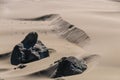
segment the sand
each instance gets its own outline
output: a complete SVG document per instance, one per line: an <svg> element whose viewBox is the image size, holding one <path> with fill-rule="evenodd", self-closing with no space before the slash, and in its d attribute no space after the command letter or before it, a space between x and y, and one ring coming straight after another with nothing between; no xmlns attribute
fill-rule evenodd
<svg viewBox="0 0 120 80"><path fill-rule="evenodd" d="M53 61L62 57L63 56L68 56L72 55L79 56L94 54L98 54L102 57L97 61L93 61L92 65L87 71L80 75L71 76L67 77L64 77L65 80L97 80L120 80L120 61L119 63L120 57L120 47L119 43L120 39L119 37L120 33L120 19L119 21L120 16L119 12L120 12L119 0L80 0L27 0L13 0L9 1L5 0L1 0L0 3L0 54L4 54L11 51L15 45L19 43L25 36L28 32L35 31L39 33L39 39L47 46L51 48L54 48L57 52L52 54L51 58L46 58L44 64L42 61L34 62L36 63L31 63L30 65L34 64L38 65L37 70L41 69L45 67L47 68L51 62L52 63L54 62ZM55 25L51 24L57 19L55 18L46 21L24 20L22 19L31 19L40 17L44 15L48 15L49 14L58 14L61 18L61 19L66 21L70 24L75 25L76 28L81 30L86 33L87 36L89 36L90 40L87 44L83 43L85 39L78 45L76 45L76 43L71 42L67 39L64 38L66 37L62 37L60 33L52 31L54 28L56 31L56 27L59 27L59 24ZM27 79L34 80L49 80L48 78L44 78L39 76L27 76L29 73L29 68L25 71L19 70L19 73L11 70L15 67L11 65L10 66L9 57L10 59L9 55L8 57L0 59L0 77L3 77L3 79L8 80L22 80L20 79L27 80ZM30 69L36 69L36 67L32 65ZM84 46L82 45L85 44Z"/></svg>

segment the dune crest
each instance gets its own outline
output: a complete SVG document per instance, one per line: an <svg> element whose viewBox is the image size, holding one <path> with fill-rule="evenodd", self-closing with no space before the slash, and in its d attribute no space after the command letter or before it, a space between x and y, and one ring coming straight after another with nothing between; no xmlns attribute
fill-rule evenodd
<svg viewBox="0 0 120 80"><path fill-rule="evenodd" d="M49 26L53 28L52 29L51 31L55 33L56 34L57 34L62 38L67 40L72 43L74 43L82 47L83 46L90 40L90 38L86 33L85 31L84 31L72 24L63 19L59 14L46 14L48 15L44 15L39 17L26 19L27 18L19 18L14 20L27 21L50 21L50 25L48 24L49 25L48 28Z"/></svg>
<svg viewBox="0 0 120 80"><path fill-rule="evenodd" d="M26 19L27 18L20 18L14 20L28 21L50 21L58 16L58 14L49 14L45 15L38 17Z"/></svg>

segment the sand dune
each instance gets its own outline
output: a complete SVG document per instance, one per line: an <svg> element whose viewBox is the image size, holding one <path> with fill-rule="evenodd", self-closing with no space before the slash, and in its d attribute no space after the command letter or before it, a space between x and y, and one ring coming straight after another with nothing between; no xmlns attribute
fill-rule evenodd
<svg viewBox="0 0 120 80"><path fill-rule="evenodd" d="M89 40L90 39L88 35L82 30L76 27L72 24L71 24L68 22L62 19L62 17L58 14L50 14L48 15L47 15L40 17L28 19L18 19L16 20L29 21L51 21L50 26L54 27L53 28L52 31L57 33L61 36L67 40L71 42L79 45L82 46L85 44L86 40ZM75 35L78 34L78 36Z"/></svg>
<svg viewBox="0 0 120 80"><path fill-rule="evenodd" d="M5 62L7 62L5 66L8 67L8 71L6 72L5 70L5 73L1 73L1 78L9 78L23 76L37 72L45 69L56 60L60 59L61 57L68 56L80 56L84 54L85 52L81 48L77 46L77 43L76 44L72 44L75 43L70 41L64 40L67 38L65 37L68 36L72 39L71 35L72 36L73 36L72 34L76 35L76 34L80 33L78 38L76 38L74 39L79 41L77 42L82 42L81 43L85 41L84 37L82 36L85 36L86 38L87 34L83 31L81 30L76 27L75 29L78 29L77 32L72 29L70 31L72 31L67 33L69 34L65 34L67 35L65 36L61 37L60 33L65 31L65 32L69 31L69 28L70 26L71 28L71 24L63 20L62 19L62 18L57 16L54 20L54 18L47 24L48 23L44 24L48 27L43 27L43 26L35 28L34 30L38 32L40 35L40 36L44 38L45 36L45 40L42 41L47 45L47 46L56 50L57 51L56 53L52 53L53 56L50 56L50 58L43 60L39 61L41 62L37 62L29 64L28 63L28 67L24 69L20 70L14 70L14 66L10 65L10 61L9 63L10 57L10 53L2 53L1 55L1 59L3 60L1 64L2 65L4 66ZM17 30L16 27L13 31L14 33L10 32L9 30L9 34L7 34L9 36L11 36L12 34L13 38L14 38L19 35L21 39L23 35L21 30ZM25 33L33 30L29 30L29 27L27 32L25 29L23 32ZM32 67L32 65L37 65L38 64L42 64L40 65L35 67L35 66ZM44 21L48 21L50 19L48 18ZM1 35L7 35L5 34L7 33L2 32L4 33ZM82 37L84 40L81 41ZM66 26L62 24L64 24L65 22ZM59 30L59 28L61 29L62 27L62 30ZM57 43L62 43L58 45ZM68 49L72 49L68 51L67 51ZM65 46L65 45L69 45L70 46ZM2 69L3 67L0 68L3 70L5 69ZM25 71L24 75L22 72L24 72ZM17 34L13 34L16 33L17 31ZM72 32L73 30L75 32ZM39 31L36 30L38 29ZM54 40L54 45L53 43ZM58 56L60 57L55 57ZM51 73L50 71L49 74ZM59 20L60 18L60 22ZM72 27L74 27L73 25ZM51 62L48 62L49 61ZM47 64L48 63L50 64ZM47 65L44 65L45 64ZM41 66L42 65L44 66Z"/></svg>
<svg viewBox="0 0 120 80"><path fill-rule="evenodd" d="M6 55L2 56L1 55L2 55L8 52L12 51L13 47L22 40L27 33L31 31L35 31L39 33L39 39L47 46L56 50L57 51L55 55L54 54L55 57L44 59L48 62L37 61L39 62L32 63L30 64L32 67L27 68L30 69L35 69L32 65L36 65L41 64L36 68L39 70L35 71L35 72L39 71L48 67L47 63L53 63L56 58L58 59L62 57L63 56L75 55L79 57L83 55L93 54L97 54L101 56L100 62L101 63L97 64L99 62L94 62L95 60L91 63L91 67L84 73L80 75L71 76L63 78L67 80L74 80L72 79L79 80L113 80L119 80L120 78L119 76L120 72L120 64L119 60L120 56L120 45L119 43L120 39L119 34L120 36L120 30L119 25L120 27L119 12L120 12L119 5L119 0L13 0L9 1L5 0L1 0L0 9L0 56L4 58L0 58L0 78L2 74L7 74L3 76L5 80L22 80L20 79L27 80L27 79L34 80L50 80L47 78L42 78L43 76L40 77L36 76L28 76L20 75L23 73L28 74L30 70L26 70L25 72L22 70L18 70L20 73L16 74L17 70L15 74L12 70L14 67L9 64L9 59ZM90 38L91 40L89 44L90 45L81 46L87 43L86 42ZM77 33L78 37L77 35L72 33ZM55 14L53 15L49 15L50 14ZM60 15L55 15L58 14ZM46 17L47 14L48 16ZM78 32L80 31L81 33ZM74 38L72 37L75 36Z"/></svg>

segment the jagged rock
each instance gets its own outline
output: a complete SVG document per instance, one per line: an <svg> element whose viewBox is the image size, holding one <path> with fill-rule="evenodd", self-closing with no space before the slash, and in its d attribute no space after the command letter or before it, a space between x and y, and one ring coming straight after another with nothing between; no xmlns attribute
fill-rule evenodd
<svg viewBox="0 0 120 80"><path fill-rule="evenodd" d="M38 39L38 34L36 32L32 32L30 33L29 33L21 43L15 46L12 52L11 59L11 64L14 65L22 64L27 63L41 59L49 56L49 53L47 48L40 40L36 40Z"/></svg>
<svg viewBox="0 0 120 80"><path fill-rule="evenodd" d="M87 65L86 65L84 60L79 60L76 58L72 56L68 57L64 57L59 60L56 62L54 62L58 64L58 66L56 72L52 77L55 78L59 77L68 76L72 75L79 74L83 73L87 68Z"/></svg>

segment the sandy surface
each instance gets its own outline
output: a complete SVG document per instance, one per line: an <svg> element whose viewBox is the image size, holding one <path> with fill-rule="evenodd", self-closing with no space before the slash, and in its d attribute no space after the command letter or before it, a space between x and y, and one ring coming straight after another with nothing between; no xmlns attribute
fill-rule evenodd
<svg viewBox="0 0 120 80"><path fill-rule="evenodd" d="M5 0L1 0L0 3L0 54L2 54L10 51L13 49L14 45L20 42L28 32L33 31L37 31L39 34L39 39L47 46L51 48L53 48L57 51L56 55L55 54L52 58L45 59L49 62L48 63L52 63L54 60L58 59L63 56L67 56L72 55L80 56L90 54L99 54L101 57L99 64L94 63L92 67L87 71L81 75L72 76L64 78L67 80L98 80L120 80L120 61L119 63L120 57L120 45L119 43L120 39L119 34L120 36L120 13L119 15L120 9L120 5L119 0L10 0L12 1ZM86 32L89 36L91 40L89 44L87 44L83 47L70 42L60 37L58 33L56 36L56 34L48 31L55 27L50 25L52 21L24 21L16 20L14 19L27 18L33 18L42 16L47 14L58 14L63 18L61 19L65 20ZM4 77L1 75L4 75L5 80L22 80L20 79L27 80L27 79L34 80L49 80L44 78L39 77L17 76L17 78L15 74L16 72L10 70L15 66L11 66L9 63L9 58L3 58L5 59L0 59L0 77ZM41 65L48 66L48 65L47 62L45 63L38 62ZM26 70L24 73L30 72L26 68ZM23 71L19 71L19 75L23 73ZM35 68L33 65L30 69ZM5 72L5 75L1 74ZM32 63L37 65L37 63ZM11 75L8 74L10 73Z"/></svg>

